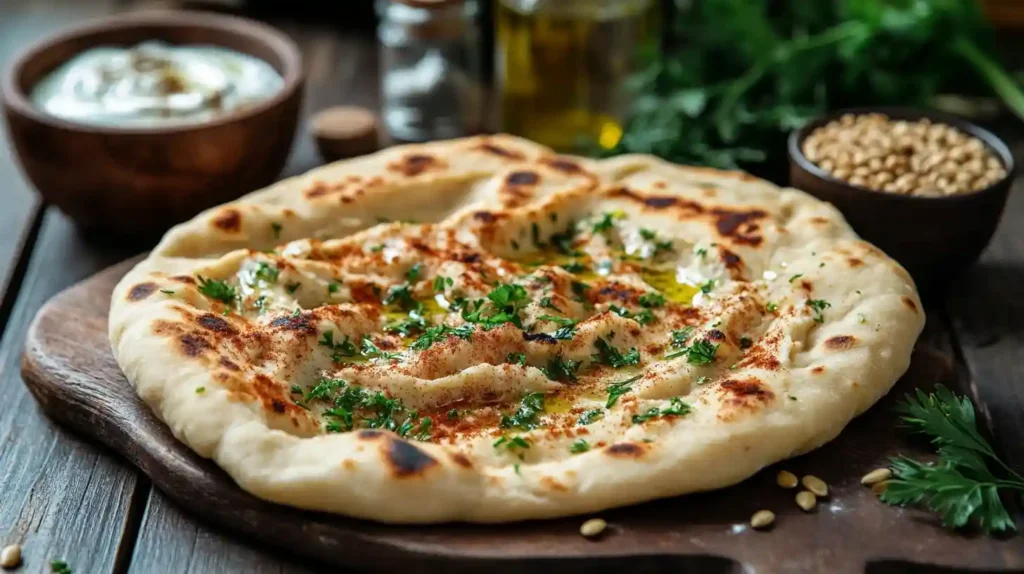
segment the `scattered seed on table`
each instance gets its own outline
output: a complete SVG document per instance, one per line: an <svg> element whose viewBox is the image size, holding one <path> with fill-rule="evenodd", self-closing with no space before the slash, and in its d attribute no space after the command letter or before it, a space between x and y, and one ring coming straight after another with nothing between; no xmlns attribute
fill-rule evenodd
<svg viewBox="0 0 1024 574"><path fill-rule="evenodd" d="M876 483L871 486L872 492L879 496L886 490L888 483L887 479Z"/></svg>
<svg viewBox="0 0 1024 574"><path fill-rule="evenodd" d="M751 526L756 529L763 529L769 527L774 522L775 516L773 512L769 510L760 510L753 515L750 520Z"/></svg>
<svg viewBox="0 0 1024 574"><path fill-rule="evenodd" d="M21 562L21 547L17 544L13 544L3 548L0 552L0 567L7 569L12 569L17 567Z"/></svg>
<svg viewBox="0 0 1024 574"><path fill-rule="evenodd" d="M599 536L606 529L607 525L605 520L598 518L586 520L581 526L580 531L581 535L588 538L593 538Z"/></svg>
<svg viewBox="0 0 1024 574"><path fill-rule="evenodd" d="M801 481L804 487L818 497L828 497L828 487L826 483L820 479L812 475L805 475Z"/></svg>
<svg viewBox="0 0 1024 574"><path fill-rule="evenodd" d="M816 507L816 497L812 492L806 491L802 491L796 495L795 499L798 506L806 512L811 512Z"/></svg>
<svg viewBox="0 0 1024 574"><path fill-rule="evenodd" d="M794 488L798 485L799 481L796 475L786 470L781 470L776 477L776 482L780 487L788 489Z"/></svg>
<svg viewBox="0 0 1024 574"><path fill-rule="evenodd" d="M887 468L880 468L873 470L862 477L861 482L862 485L869 486L889 479L892 475L891 469Z"/></svg>

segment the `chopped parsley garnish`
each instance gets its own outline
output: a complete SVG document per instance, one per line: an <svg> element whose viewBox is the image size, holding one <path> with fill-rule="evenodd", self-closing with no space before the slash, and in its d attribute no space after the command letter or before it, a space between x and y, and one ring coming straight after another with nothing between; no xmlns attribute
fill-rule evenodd
<svg viewBox="0 0 1024 574"><path fill-rule="evenodd" d="M575 335L576 330L574 326L564 326L566 327L561 327L555 331L552 335L553 338L559 340L571 340Z"/></svg>
<svg viewBox="0 0 1024 574"><path fill-rule="evenodd" d="M776 303L770 302L766 304L766 311L770 313L773 313L777 311L778 307Z"/></svg>
<svg viewBox="0 0 1024 574"><path fill-rule="evenodd" d="M515 453L521 460L525 454L522 451L530 448L530 444L528 440L518 436L513 437L503 436L493 443L493 447L496 449L503 447L510 452Z"/></svg>
<svg viewBox="0 0 1024 574"><path fill-rule="evenodd" d="M274 266L266 262L259 262L253 276L258 280L261 280L272 284L277 282L280 271Z"/></svg>
<svg viewBox="0 0 1024 574"><path fill-rule="evenodd" d="M823 323L824 321L823 313L825 309L831 307L830 303L824 300L818 299L810 299L806 301L806 305L812 309L814 314L814 322Z"/></svg>
<svg viewBox="0 0 1024 574"><path fill-rule="evenodd" d="M579 418L577 424L580 426L585 426L603 418L605 413L600 409L592 409L583 413Z"/></svg>
<svg viewBox="0 0 1024 574"><path fill-rule="evenodd" d="M633 424L641 424L653 418L671 416L682 416L691 412L691 408L688 404L684 402L678 397L674 397L670 399L670 406L663 409L657 407L653 407L643 414L633 415L632 420Z"/></svg>
<svg viewBox="0 0 1024 574"><path fill-rule="evenodd" d="M624 308L614 305L610 305L609 310L622 317L635 320L641 325L645 325L654 321L655 319L653 312L648 309L634 313Z"/></svg>
<svg viewBox="0 0 1024 574"><path fill-rule="evenodd" d="M698 386L703 385L709 382L710 378L706 376L699 376L695 381L695 382Z"/></svg>
<svg viewBox="0 0 1024 574"><path fill-rule="evenodd" d="M620 368L639 364L640 358L640 353L635 347L630 349L624 354L602 338L596 338L595 343L598 353L591 356L596 363L606 364L614 368Z"/></svg>
<svg viewBox="0 0 1024 574"><path fill-rule="evenodd" d="M327 284L328 293L331 294L336 293L340 288L340 284L336 282L331 282Z"/></svg>
<svg viewBox="0 0 1024 574"><path fill-rule="evenodd" d="M524 287L514 284L498 284L487 296L487 302L478 301L471 312L468 307L463 310L462 316L467 322L483 324L487 329L509 322L522 329L522 325L519 313L529 302L529 295Z"/></svg>
<svg viewBox="0 0 1024 574"><path fill-rule="evenodd" d="M280 238L280 235L283 228L282 224L273 221L270 225L275 239Z"/></svg>
<svg viewBox="0 0 1024 574"><path fill-rule="evenodd" d="M796 274L790 277L788 281L791 283L797 279L803 276L802 272L798 274Z"/></svg>
<svg viewBox="0 0 1024 574"><path fill-rule="evenodd" d="M620 397L632 390L631 385L642 378L642 375L637 375L626 380L611 384L607 387L608 393L608 398L606 402L606 408L610 408L614 406Z"/></svg>
<svg viewBox="0 0 1024 574"><path fill-rule="evenodd" d="M406 272L405 276L407 280L411 283L416 282L420 276L422 271L422 263L417 262Z"/></svg>
<svg viewBox="0 0 1024 574"><path fill-rule="evenodd" d="M437 276L433 283L433 290L440 293L445 291L446 287L451 287L453 284L453 279L449 277Z"/></svg>
<svg viewBox="0 0 1024 574"><path fill-rule="evenodd" d="M586 452L590 450L590 446L588 442L584 439L579 439L571 445L569 449L571 454L577 454Z"/></svg>
<svg viewBox="0 0 1024 574"><path fill-rule="evenodd" d="M459 409L453 408L447 412L447 419L452 420L456 420L459 418L460 414L458 410Z"/></svg>
<svg viewBox="0 0 1024 574"><path fill-rule="evenodd" d="M562 382L577 382L576 374L580 368L581 362L569 359L565 359L560 355L550 358L546 366L541 368L542 371L549 379Z"/></svg>
<svg viewBox="0 0 1024 574"><path fill-rule="evenodd" d="M296 283L291 283L286 285L286 289L289 294L293 294L301 287L301 283L295 282Z"/></svg>
<svg viewBox="0 0 1024 574"><path fill-rule="evenodd" d="M233 303L237 297L236 289L224 281L210 279L197 275L198 283L198 289L200 293L212 299L218 300L228 304Z"/></svg>
<svg viewBox="0 0 1024 574"><path fill-rule="evenodd" d="M342 379L335 379L321 378L315 386L305 395L304 400L307 402L314 400L327 400L335 393L346 386L347 382Z"/></svg>
<svg viewBox="0 0 1024 574"><path fill-rule="evenodd" d="M516 412L511 415L503 415L500 420L499 426L506 429L517 428L523 430L530 430L537 427L537 418L543 413L545 398L543 393L537 392L533 392L525 395L521 401L520 405Z"/></svg>
<svg viewBox="0 0 1024 574"><path fill-rule="evenodd" d="M546 296L541 299L539 303L542 308L551 309L560 312L562 311L559 308L553 304L550 297Z"/></svg>
<svg viewBox="0 0 1024 574"><path fill-rule="evenodd" d="M716 284L716 280L710 279L700 286L700 291L705 294L709 293L715 288Z"/></svg>
<svg viewBox="0 0 1024 574"><path fill-rule="evenodd" d="M575 236L575 223L571 220L564 231L551 235L549 241L560 253L568 255L575 255L576 253L573 248Z"/></svg>
<svg viewBox="0 0 1024 574"><path fill-rule="evenodd" d="M746 349L750 348L753 344L752 339L748 336L740 336L739 343L739 347L742 349Z"/></svg>
<svg viewBox="0 0 1024 574"><path fill-rule="evenodd" d="M588 268L583 264L576 261L562 265L561 267L570 273L581 273L585 272Z"/></svg>
<svg viewBox="0 0 1024 574"><path fill-rule="evenodd" d="M419 418L417 410L407 411L401 400L387 397L383 392L371 392L357 385L349 385L345 380L322 378L306 396L305 401L321 401L332 405L323 412L326 419L325 430L329 432L346 432L358 427L377 428L392 431L403 437L409 436L413 431L417 431L413 438L420 440L429 440L432 421L429 417Z"/></svg>
<svg viewBox="0 0 1024 574"><path fill-rule="evenodd" d="M506 358L506 362L517 365L526 367L527 356L523 353L509 353Z"/></svg>
<svg viewBox="0 0 1024 574"><path fill-rule="evenodd" d="M72 574L72 569L65 561L61 560L51 560L50 563L51 574Z"/></svg>
<svg viewBox="0 0 1024 574"><path fill-rule="evenodd" d="M385 244L379 244L372 246L370 249L370 251L375 253L383 250L385 246L383 245Z"/></svg>
<svg viewBox="0 0 1024 574"><path fill-rule="evenodd" d="M657 308L663 306L665 303L665 298L662 294L654 292L655 293L646 293L640 296L638 300L640 305L646 308Z"/></svg>
<svg viewBox="0 0 1024 574"><path fill-rule="evenodd" d="M538 317L539 320L544 320L554 322L561 326L566 326L571 327L576 325L576 321L572 319L563 317L556 316L545 314Z"/></svg>
<svg viewBox="0 0 1024 574"><path fill-rule="evenodd" d="M474 330L474 326L470 324L466 324L456 327L451 327L447 325L440 325L428 328L425 332L412 343L410 347L414 350L421 351L428 349L434 344L445 340L451 336L455 336L465 340L469 340Z"/></svg>
<svg viewBox="0 0 1024 574"><path fill-rule="evenodd" d="M639 234L641 238L647 241L655 240L656 234L654 231L644 228L639 229Z"/></svg>
<svg viewBox="0 0 1024 574"><path fill-rule="evenodd" d="M198 386L200 387L196 387L195 391L197 394L201 394L205 392L205 390L206 390L204 386Z"/></svg>
<svg viewBox="0 0 1024 574"><path fill-rule="evenodd" d="M586 294L590 287L589 285L583 282L573 281L570 286L574 296L574 300L586 304L590 302L586 298Z"/></svg>
<svg viewBox="0 0 1024 574"><path fill-rule="evenodd" d="M681 329L671 331L671 347L682 348L686 346L686 342L692 334L695 329L692 327L688 326Z"/></svg>
<svg viewBox="0 0 1024 574"><path fill-rule="evenodd" d="M391 287L382 302L385 305L396 305L406 311L417 310L421 308L422 304L416 301L413 297L410 291L410 287L408 283L404 283L400 285L395 285Z"/></svg>
<svg viewBox="0 0 1024 574"><path fill-rule="evenodd" d="M601 233L612 230L614 227L614 219L621 219L625 216L620 212L604 212L599 220L591 227L594 234Z"/></svg>
<svg viewBox="0 0 1024 574"><path fill-rule="evenodd" d="M361 345L360 351L363 356L371 359L378 358L386 360L390 360L398 358L401 354L398 352L387 352L382 350L375 344L370 336L364 334Z"/></svg>
<svg viewBox="0 0 1024 574"><path fill-rule="evenodd" d="M291 386L290 391L293 394L303 394L302 387L296 384Z"/></svg>
<svg viewBox="0 0 1024 574"><path fill-rule="evenodd" d="M174 295L176 293L172 290L166 289L161 289L160 292L166 294L170 295Z"/></svg>
<svg viewBox="0 0 1024 574"><path fill-rule="evenodd" d="M702 259L706 257L708 251L706 247L702 247L695 250L695 255Z"/></svg>
<svg viewBox="0 0 1024 574"><path fill-rule="evenodd" d="M682 356L687 356L687 363L697 365L707 365L713 362L718 348L720 344L713 344L706 340L698 340L692 345L672 354L667 355L665 358L670 359Z"/></svg>
<svg viewBox="0 0 1024 574"><path fill-rule="evenodd" d="M407 318L390 323L384 327L384 332L397 333L404 337L408 337L415 333L422 331L428 327L425 318L415 313L410 313Z"/></svg>
<svg viewBox="0 0 1024 574"><path fill-rule="evenodd" d="M641 238L654 244L654 251L651 256L655 256L662 252L669 252L673 250L673 245L671 240L657 241L657 234L652 230L641 228L639 231Z"/></svg>
<svg viewBox="0 0 1024 574"><path fill-rule="evenodd" d="M340 342L335 342L333 336L333 331L327 330L322 335L322 339L317 343L321 346L329 348L332 352L332 361L339 363L344 361L344 359L359 356L359 351L355 345L351 343L347 334L344 341Z"/></svg>

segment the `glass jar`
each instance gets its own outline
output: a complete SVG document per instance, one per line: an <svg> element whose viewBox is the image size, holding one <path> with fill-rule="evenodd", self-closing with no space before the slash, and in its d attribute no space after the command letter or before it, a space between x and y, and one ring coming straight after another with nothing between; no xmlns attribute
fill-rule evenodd
<svg viewBox="0 0 1024 574"><path fill-rule="evenodd" d="M560 151L586 153L613 148L620 139L628 103L627 80L634 70L634 59L643 43L656 40L655 23L657 2L653 0L496 0L498 4L495 58L495 75L501 102L502 130L531 139Z"/></svg>
<svg viewBox="0 0 1024 574"><path fill-rule="evenodd" d="M457 137L481 131L483 118L479 52L479 32L476 20L478 5L476 0L377 0L376 6L380 19L378 37L381 45L380 72L383 122L392 138L404 141L424 141Z"/></svg>

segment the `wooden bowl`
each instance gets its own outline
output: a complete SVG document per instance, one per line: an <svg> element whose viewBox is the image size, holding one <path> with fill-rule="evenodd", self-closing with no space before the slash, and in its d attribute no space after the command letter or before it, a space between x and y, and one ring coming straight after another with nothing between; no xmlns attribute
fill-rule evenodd
<svg viewBox="0 0 1024 574"><path fill-rule="evenodd" d="M877 107L840 110L826 115L791 133L788 142L791 185L835 205L861 237L874 244L905 266L921 287L941 285L975 261L988 244L1000 220L1015 173L1015 162L1007 145L991 132L956 116L935 111ZM802 141L814 130L848 113L858 115L872 112L885 114L894 119L915 120L925 118L952 126L982 141L1005 166L1007 174L1002 180L980 191L952 196L926 197L894 194L856 186L835 178L803 156Z"/></svg>
<svg viewBox="0 0 1024 574"><path fill-rule="evenodd" d="M303 78L301 55L296 45L282 33L266 25L241 18L197 12L163 11L135 13L89 22L58 33L19 53L4 71L0 83L0 92L10 137L26 174L47 202L57 205L85 230L116 237L152 237L203 210L274 182L283 168L295 134L301 98ZM26 96L40 79L76 54L97 45L130 45L154 39L173 44L208 44L229 48L264 60L284 77L283 89L263 102L195 124L160 127L110 127L79 124L41 112Z"/></svg>

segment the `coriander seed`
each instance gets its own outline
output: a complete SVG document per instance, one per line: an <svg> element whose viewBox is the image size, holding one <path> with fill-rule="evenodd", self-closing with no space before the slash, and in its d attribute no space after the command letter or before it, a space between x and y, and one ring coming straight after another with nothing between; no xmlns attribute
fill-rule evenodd
<svg viewBox="0 0 1024 574"><path fill-rule="evenodd" d="M797 494L795 498L797 504L803 511L810 512L815 508L817 500L813 493L805 490Z"/></svg>
<svg viewBox="0 0 1024 574"><path fill-rule="evenodd" d="M812 475L805 475L801 481L802 485L808 490L818 497L824 497L828 496L828 487L826 483L820 479Z"/></svg>
<svg viewBox="0 0 1024 574"><path fill-rule="evenodd" d="M750 520L751 526L756 529L763 529L768 527L773 524L775 517L774 513L769 510L760 510L753 515Z"/></svg>
<svg viewBox="0 0 1024 574"><path fill-rule="evenodd" d="M586 521L581 525L580 530L581 535L588 538L594 538L602 534L607 529L607 524L605 520L598 518L594 518Z"/></svg>
<svg viewBox="0 0 1024 574"><path fill-rule="evenodd" d="M795 488L799 482L796 475L786 470L782 470L777 474L776 481L777 485L785 489Z"/></svg>
<svg viewBox="0 0 1024 574"><path fill-rule="evenodd" d="M869 486L889 479L892 475L891 469L887 468L880 468L873 470L862 477L861 482L862 485Z"/></svg>

